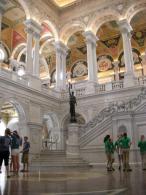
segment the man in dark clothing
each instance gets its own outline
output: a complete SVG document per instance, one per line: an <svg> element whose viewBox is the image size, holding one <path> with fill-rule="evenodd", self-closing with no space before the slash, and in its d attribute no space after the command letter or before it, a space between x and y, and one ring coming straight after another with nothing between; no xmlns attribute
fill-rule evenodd
<svg viewBox="0 0 146 195"><path fill-rule="evenodd" d="M8 178L10 177L9 172L9 156L10 152L9 151L9 147L11 143L10 133L11 135L11 133L9 129L7 128L5 131L5 136L0 136L0 172L1 174L1 169L3 161L4 160L5 165L7 173L7 178Z"/></svg>

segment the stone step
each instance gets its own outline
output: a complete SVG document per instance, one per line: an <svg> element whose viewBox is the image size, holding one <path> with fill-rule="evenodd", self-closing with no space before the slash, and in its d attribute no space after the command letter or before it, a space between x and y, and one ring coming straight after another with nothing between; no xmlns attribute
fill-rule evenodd
<svg viewBox="0 0 146 195"><path fill-rule="evenodd" d="M33 170L33 167L44 170L46 167L46 169L50 167L89 167L89 164L84 160L80 158L67 158L64 151L41 151L40 155L39 155L34 159L32 161L30 166Z"/></svg>

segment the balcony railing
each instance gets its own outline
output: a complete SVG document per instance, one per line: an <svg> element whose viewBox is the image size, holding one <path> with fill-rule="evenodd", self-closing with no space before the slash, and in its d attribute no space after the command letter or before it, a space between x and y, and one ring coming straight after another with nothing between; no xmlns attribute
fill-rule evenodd
<svg viewBox="0 0 146 195"><path fill-rule="evenodd" d="M0 76L13 82L18 83L26 87L28 87L30 88L34 86L30 85L30 78L25 75L21 77L15 72L11 70L7 69L0 68ZM117 91L123 89L124 87L125 89L123 80L119 80L121 81L117 81L101 84L97 84L94 94L99 94L113 91ZM68 99L69 97L68 89L59 91L57 91L53 88L50 88L50 87L46 85L47 86L42 85L41 90L44 94L54 97L63 99L64 100ZM87 90L89 86L88 85L88 81L81 81L77 83L74 83L73 85L73 89L77 98L84 97L89 95L88 90ZM135 80L135 85L133 86L141 86L146 85L146 77L140 77ZM34 89L37 89L37 85L36 88Z"/></svg>

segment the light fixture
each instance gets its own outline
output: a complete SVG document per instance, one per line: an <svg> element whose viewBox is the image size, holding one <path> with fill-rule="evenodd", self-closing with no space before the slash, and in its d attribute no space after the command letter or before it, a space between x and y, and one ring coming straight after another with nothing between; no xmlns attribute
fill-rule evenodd
<svg viewBox="0 0 146 195"><path fill-rule="evenodd" d="M25 73L25 67L21 64L18 68L17 73L19 76L23 76Z"/></svg>

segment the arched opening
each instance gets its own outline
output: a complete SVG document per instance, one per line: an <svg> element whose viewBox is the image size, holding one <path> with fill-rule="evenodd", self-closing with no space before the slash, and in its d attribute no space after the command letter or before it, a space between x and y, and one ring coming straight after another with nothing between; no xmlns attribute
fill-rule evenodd
<svg viewBox="0 0 146 195"><path fill-rule="evenodd" d="M120 49L121 51L122 49L122 43L121 36L117 22L115 20L111 20L101 25L96 34L99 40L97 43L96 54L97 52L97 63L98 77L98 81L99 83L103 83L112 82L116 80L119 80L120 74L119 62L116 67L115 64L116 60L117 61Z"/></svg>
<svg viewBox="0 0 146 195"><path fill-rule="evenodd" d="M12 131L17 130L19 134L23 137L24 136L29 136L29 134L27 130L26 121L24 112L22 108L18 103L10 101L7 101L2 105L1 110L1 120L0 125L1 129L0 133L1 135L5 133L4 132L5 128L9 128Z"/></svg>
<svg viewBox="0 0 146 195"><path fill-rule="evenodd" d="M127 133L127 129L125 125L120 125L122 126L119 126L118 130L117 135L122 135L123 133Z"/></svg>
<svg viewBox="0 0 146 195"><path fill-rule="evenodd" d="M46 113L48 114L44 115L43 127L42 142L42 147L45 151L45 149L50 150L60 150L61 148L61 134L58 121L57 116L53 113Z"/></svg>
<svg viewBox="0 0 146 195"><path fill-rule="evenodd" d="M56 68L56 55L54 43L55 42L55 38L51 28L50 27L46 22L43 22L42 25L43 30L42 31L40 43L40 78L42 79L43 83L44 86L49 87L51 86L54 87L55 82L56 81L52 82L51 75L52 71Z"/></svg>
<svg viewBox="0 0 146 195"><path fill-rule="evenodd" d="M140 11L136 13L133 17L130 22L131 25L133 30L132 34L131 45L132 43L133 52L134 68L136 77L141 77L146 76L146 48L146 22L144 18L146 17L146 9L141 11Z"/></svg>
<svg viewBox="0 0 146 195"><path fill-rule="evenodd" d="M28 13L28 10L24 2L20 0L21 1L16 1L18 0L14 1L8 1L7 0L5 8L6 7L4 14L2 18L2 24L1 39L2 41L0 45L0 48L4 55L4 57L1 61L1 67L5 69L12 70L16 71L17 68L23 64L25 64L25 50L23 53L21 49L24 49L21 47L17 47L23 43L26 43L26 34L24 30L25 27L23 22L25 21L26 17L25 10ZM23 7L25 7L25 9L24 11ZM12 52L7 52L10 51ZM20 55L21 52L21 57ZM18 59L19 56L19 61Z"/></svg>

